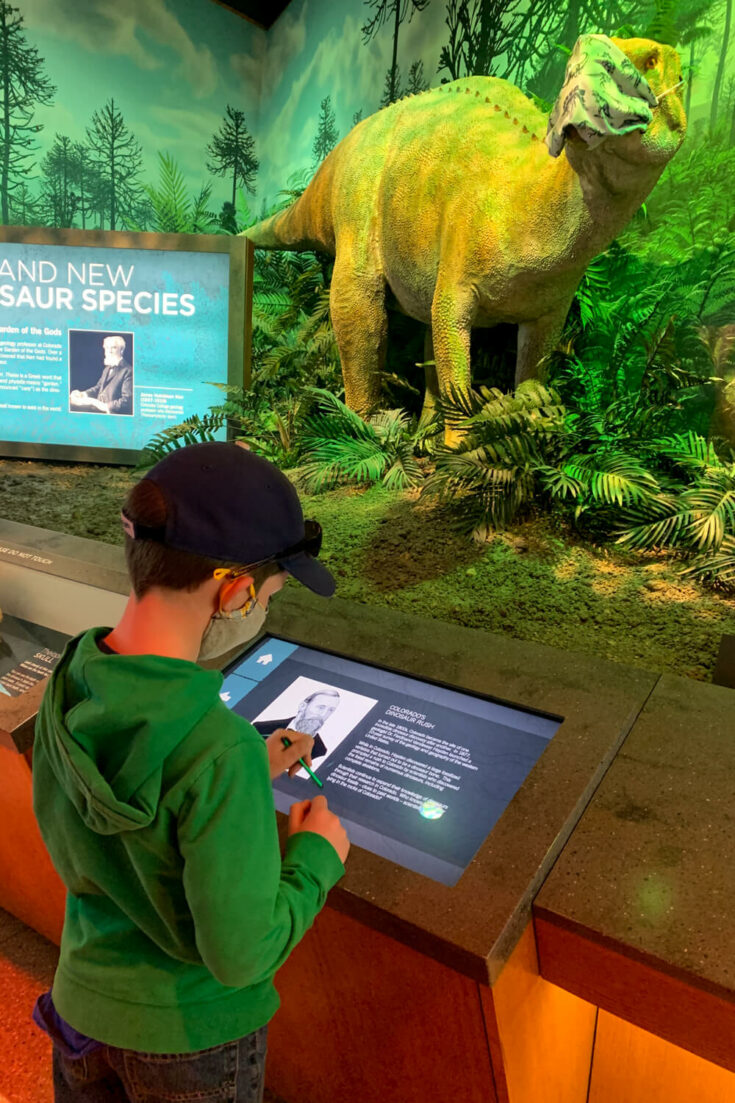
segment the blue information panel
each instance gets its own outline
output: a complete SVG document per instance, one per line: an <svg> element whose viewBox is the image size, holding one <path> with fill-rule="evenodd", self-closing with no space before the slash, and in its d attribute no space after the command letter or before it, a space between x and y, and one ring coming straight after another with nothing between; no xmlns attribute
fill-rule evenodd
<svg viewBox="0 0 735 1103"><path fill-rule="evenodd" d="M254 724L264 737L283 727L307 732L314 737L313 770L322 782L330 807L342 818L352 842L446 885L455 884L559 727L561 721L269 636L227 670L221 696L231 709ZM293 802L313 797L320 790L302 769L293 778L281 777L274 784L276 808L285 813Z"/></svg>
<svg viewBox="0 0 735 1103"><path fill-rule="evenodd" d="M218 400L209 382L227 383L229 282L229 253L120 249L79 246L0 243L0 439L4 441L99 448L137 450L164 428L203 411Z"/></svg>

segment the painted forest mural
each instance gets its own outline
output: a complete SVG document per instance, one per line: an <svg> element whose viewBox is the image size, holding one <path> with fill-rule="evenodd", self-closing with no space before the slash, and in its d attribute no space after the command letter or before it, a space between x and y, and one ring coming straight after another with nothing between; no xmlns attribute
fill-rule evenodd
<svg viewBox="0 0 735 1103"><path fill-rule="evenodd" d="M359 121L407 96L471 75L508 80L547 115L561 87L568 57L580 33L652 39L679 51L688 131L683 145L644 204L609 247L586 267L558 345L545 364L545 378L514 388L515 326L472 331L473 394L420 420L424 371L431 366L422 325L392 313L378 410L363 418L344 406L339 359L329 316L330 258L311 253L257 252L253 386L223 395L193 424L152 441L153 454L229 423L241 436L285 467L299 466L313 489L348 482L412 486L453 504L459 523L479 540L527 509L561 511L577 529L637 549L669 549L691 573L722 587L735 585L735 61L732 0L345 0L295 0L267 33L207 0L0 0L0 215L4 223L237 234L297 198L325 157ZM444 444L444 424L458 428L452 448Z"/></svg>

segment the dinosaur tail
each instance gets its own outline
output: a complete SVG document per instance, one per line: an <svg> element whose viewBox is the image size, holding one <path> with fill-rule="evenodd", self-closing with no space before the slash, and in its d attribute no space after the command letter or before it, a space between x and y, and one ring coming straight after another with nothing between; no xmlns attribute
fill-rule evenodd
<svg viewBox="0 0 735 1103"><path fill-rule="evenodd" d="M300 251L311 249L334 254L334 230L331 217L331 188L334 165L334 150L322 164L301 196L286 209L250 227L244 234L258 248Z"/></svg>

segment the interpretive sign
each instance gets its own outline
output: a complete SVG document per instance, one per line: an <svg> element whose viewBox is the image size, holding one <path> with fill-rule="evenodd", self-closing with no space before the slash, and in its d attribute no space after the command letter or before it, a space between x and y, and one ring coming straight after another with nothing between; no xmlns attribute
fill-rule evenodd
<svg viewBox="0 0 735 1103"><path fill-rule="evenodd" d="M0 437L3 441L133 451L140 449L158 432L216 404L220 396L210 383L228 383L228 327L230 255L225 253L6 242L0 243Z"/></svg>
<svg viewBox="0 0 735 1103"><path fill-rule="evenodd" d="M52 629L5 614L0 622L0 696L19 696L47 677L53 670L69 637Z"/></svg>
<svg viewBox="0 0 735 1103"><path fill-rule="evenodd" d="M322 783L331 808L342 818L354 843L449 886L457 881L559 727L561 720L268 636L227 670L221 695L227 706L253 723L264 737L282 727L307 732L313 736L312 768ZM285 813L294 801L311 798L320 790L302 769L292 779L284 776L274 782L276 808Z"/></svg>

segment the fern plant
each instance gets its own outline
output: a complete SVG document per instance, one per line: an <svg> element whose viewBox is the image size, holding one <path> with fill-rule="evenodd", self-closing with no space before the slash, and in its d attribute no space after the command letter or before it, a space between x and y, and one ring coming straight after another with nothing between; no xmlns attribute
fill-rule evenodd
<svg viewBox="0 0 735 1103"><path fill-rule="evenodd" d="M427 482L426 491L443 503L451 503L459 527L479 538L485 537L491 529L506 527L520 509L532 501L537 485L537 471L545 466L547 456L563 432L564 410L557 393L534 380L522 383L511 396L490 388L464 392L454 391L441 405L445 423L463 434L460 443L453 447L441 447L436 450L436 470Z"/></svg>
<svg viewBox="0 0 735 1103"><path fill-rule="evenodd" d="M148 185L146 191L149 203L149 228L157 232L168 233L209 233L215 230L215 216L210 210L211 184L203 185L198 194L192 195L188 193L182 173L177 163L170 154L158 152L159 180L157 185Z"/></svg>
<svg viewBox="0 0 735 1103"><path fill-rule="evenodd" d="M379 481L389 489L400 490L418 485L422 478L422 472L414 453L414 439L410 417L402 410L381 411L364 419L327 390L314 388L308 392L313 406L304 416L300 434L303 464L302 473L308 490L316 492L344 483L371 484Z"/></svg>
<svg viewBox="0 0 735 1103"><path fill-rule="evenodd" d="M142 450L138 463L134 470L147 469L174 450L196 443L201 443L218 439L225 424L225 418L222 413L212 412L202 416L194 415L183 422L166 428L151 438Z"/></svg>
<svg viewBox="0 0 735 1103"><path fill-rule="evenodd" d="M651 443L650 449L662 467L668 463L669 471L662 471L660 494L628 511L627 522L618 536L618 543L631 548L669 550L689 561L683 573L725 584L735 583L735 458L721 459L713 443L691 432Z"/></svg>

